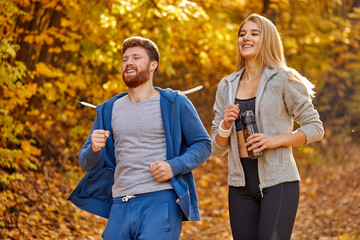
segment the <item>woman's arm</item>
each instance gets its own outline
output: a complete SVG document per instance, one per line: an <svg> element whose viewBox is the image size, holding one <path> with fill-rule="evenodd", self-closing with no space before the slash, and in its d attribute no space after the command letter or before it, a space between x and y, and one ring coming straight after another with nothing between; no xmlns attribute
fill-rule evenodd
<svg viewBox="0 0 360 240"><path fill-rule="evenodd" d="M225 116L224 117L228 96L228 92L229 90L226 82L223 78L219 84L216 93L215 104L214 102L213 110L215 115L214 119L212 123L211 131L212 135L211 143L214 151L218 156L224 156L229 150L229 145L230 137L221 137L219 134L220 123L222 129L226 131L231 131L232 122L236 120L235 116L236 114L232 117L235 119L231 119ZM238 106L234 105L227 106L233 109L231 110L229 108L229 115L231 111L235 111L238 115ZM222 120L224 124L221 124Z"/></svg>
<svg viewBox="0 0 360 240"><path fill-rule="evenodd" d="M296 130L291 133L281 134L273 136L268 136L262 133L254 134L248 138L246 145L251 150L258 147L260 148L254 152L258 152L268 148L275 148L285 146L292 146L305 145L312 142L320 140L324 134L324 130L318 113L313 106L311 99L304 84L290 75L287 75L283 82L283 98L288 114L301 126ZM256 142L259 142L252 146L250 145Z"/></svg>
<svg viewBox="0 0 360 240"><path fill-rule="evenodd" d="M223 129L225 131L229 131L229 130L231 127L233 122L238 118L239 114L239 106L238 104L235 104L227 106L223 112L223 119L221 123L221 125L219 125L219 130L220 128ZM222 147L223 148L227 147L229 144L229 136L225 137L220 135L219 133L220 129L215 136L215 140L218 146Z"/></svg>
<svg viewBox="0 0 360 240"><path fill-rule="evenodd" d="M299 130L294 131L294 132L286 134L282 134L274 136L269 136L262 133L257 133L252 135L248 138L246 143L245 146L248 147L248 151L254 150L255 153L262 151L266 149L270 149L279 147L284 146L295 146L304 145L306 142L306 137L304 133L300 130ZM256 142L258 142L256 144L252 145L252 144Z"/></svg>

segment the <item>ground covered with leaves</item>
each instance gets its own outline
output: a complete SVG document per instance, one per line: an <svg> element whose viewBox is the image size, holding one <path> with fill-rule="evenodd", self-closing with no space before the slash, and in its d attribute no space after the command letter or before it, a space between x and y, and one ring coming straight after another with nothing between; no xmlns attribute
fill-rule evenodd
<svg viewBox="0 0 360 240"><path fill-rule="evenodd" d="M13 182L8 192L17 193L7 196L5 190L1 195L0 218L0 239L101 239L101 234L107 221L79 209L65 200L83 173L74 162L60 166L50 161L39 168L37 172L31 172L26 175L26 180ZM349 158L343 161L318 163L305 167L299 166L302 177L300 202L292 239L318 239L322 240L345 239L360 239L360 163L357 158ZM182 240L223 239L232 239L227 208L227 161L213 155L204 165L195 171L197 187L199 198L202 220L197 222L187 222L183 224Z"/></svg>

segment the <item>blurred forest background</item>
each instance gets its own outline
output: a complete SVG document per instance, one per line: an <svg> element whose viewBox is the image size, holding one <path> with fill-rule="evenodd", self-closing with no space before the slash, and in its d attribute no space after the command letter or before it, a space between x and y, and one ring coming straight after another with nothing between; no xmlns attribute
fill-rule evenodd
<svg viewBox="0 0 360 240"><path fill-rule="evenodd" d="M326 130L325 138L321 142L294 149L302 180L300 203L292 239L360 239L360 123L360 0L131 0L0 0L0 193L0 239L99 239L107 221L76 208L66 199L84 173L79 167L77 154L87 137L96 114L94 109L83 107L74 100L82 100L97 105L116 94L126 90L121 78L121 45L124 39L136 35L152 39L158 45L161 56L159 72L155 80L155 86L184 90L200 85L206 85L203 90L189 95L209 131L213 116L212 107L217 86L221 78L235 71L237 30L241 21L251 13L263 14L274 22L281 34L288 64L310 79L316 86L316 97L314 103L321 116ZM231 239L227 207L227 159L212 156L204 165L195 171L202 218L199 222L184 223L182 239Z"/></svg>

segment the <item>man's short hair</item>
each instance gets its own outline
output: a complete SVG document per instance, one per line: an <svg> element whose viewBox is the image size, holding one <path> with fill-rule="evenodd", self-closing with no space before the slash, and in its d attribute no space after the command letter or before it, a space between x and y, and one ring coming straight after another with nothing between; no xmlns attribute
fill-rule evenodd
<svg viewBox="0 0 360 240"><path fill-rule="evenodd" d="M128 38L123 42L122 49L122 50L123 55L128 48L137 47L141 47L145 49L150 60L151 61L157 61L159 67L160 55L158 49L155 43L149 39L137 36L132 37ZM155 70L154 75L157 73L158 67Z"/></svg>

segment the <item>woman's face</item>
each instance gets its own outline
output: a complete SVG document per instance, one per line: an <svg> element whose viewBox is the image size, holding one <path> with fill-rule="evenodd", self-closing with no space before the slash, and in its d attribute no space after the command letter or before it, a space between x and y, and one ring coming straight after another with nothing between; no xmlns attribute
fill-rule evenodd
<svg viewBox="0 0 360 240"><path fill-rule="evenodd" d="M242 57L247 61L254 59L258 54L260 50L260 42L261 38L260 35L261 33L258 24L252 21L247 21L242 27L240 31L239 37L237 41L239 51Z"/></svg>

